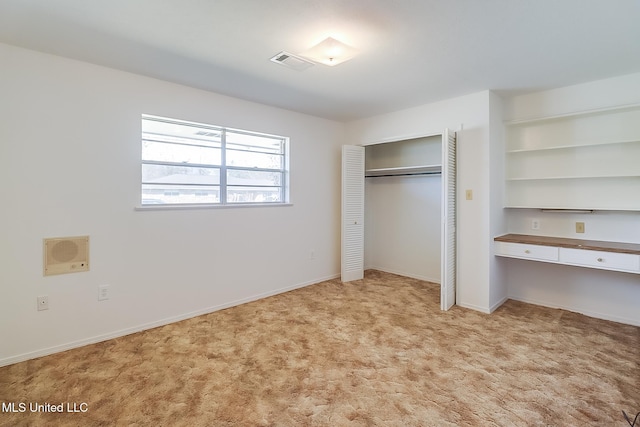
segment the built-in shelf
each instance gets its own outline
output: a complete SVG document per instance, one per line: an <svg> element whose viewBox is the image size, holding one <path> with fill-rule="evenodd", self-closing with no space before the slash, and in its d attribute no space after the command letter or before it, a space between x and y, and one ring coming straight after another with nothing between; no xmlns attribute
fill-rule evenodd
<svg viewBox="0 0 640 427"><path fill-rule="evenodd" d="M503 207L506 209L537 209L543 212L555 212L559 213L563 212L570 213L592 213L596 211L636 212L639 210L634 207L626 207L628 208L621 207L613 209L613 208L606 206L602 206L598 205L589 207L579 207L571 208L555 206L546 206L534 207L527 205L509 205Z"/></svg>
<svg viewBox="0 0 640 427"><path fill-rule="evenodd" d="M510 122L506 123L505 172L505 207L580 209L593 209L597 206L602 210L640 210L640 118L640 105L628 105L615 108L572 113L567 115Z"/></svg>
<svg viewBox="0 0 640 427"><path fill-rule="evenodd" d="M575 117L587 117L591 115L600 115L615 112L622 112L639 109L640 107L640 103L636 103L632 104L628 104L588 110L577 111L549 116L543 116L512 120L506 122L505 124L510 126L523 125L527 125L533 123L537 123L550 122L558 120L569 119Z"/></svg>
<svg viewBox="0 0 640 427"><path fill-rule="evenodd" d="M407 166L401 167L378 168L365 170L365 177L397 176L416 175L423 175L440 174L442 169L440 164L436 165Z"/></svg>
<svg viewBox="0 0 640 427"><path fill-rule="evenodd" d="M494 238L494 245L495 255L505 257L522 259L534 261L576 266L583 267L640 274L640 244L617 242L587 240L546 236L538 236L515 234L508 234Z"/></svg>
<svg viewBox="0 0 640 427"><path fill-rule="evenodd" d="M574 180L597 179L605 179L628 178L636 178L640 179L639 176L628 174L623 175L602 175L580 176L550 176L546 177L542 176L538 177L521 177L507 178L507 181L526 181L549 180Z"/></svg>
<svg viewBox="0 0 640 427"><path fill-rule="evenodd" d="M577 142L573 144L569 144L553 146L548 146L536 148L527 148L506 150L506 154L528 153L533 152L557 150L570 150L581 149L583 150L592 147L608 146L613 147L617 145L630 144L640 144L640 139L633 139L635 140L613 141L601 141L581 143Z"/></svg>

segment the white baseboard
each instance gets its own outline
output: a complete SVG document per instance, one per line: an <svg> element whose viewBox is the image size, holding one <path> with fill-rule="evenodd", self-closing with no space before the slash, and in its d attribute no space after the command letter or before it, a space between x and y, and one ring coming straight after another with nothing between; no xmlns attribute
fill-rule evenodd
<svg viewBox="0 0 640 427"><path fill-rule="evenodd" d="M506 296L500 300L489 308L489 312L492 313L502 305L508 300L511 299L507 296Z"/></svg>
<svg viewBox="0 0 640 427"><path fill-rule="evenodd" d="M171 317L104 334L99 335L51 347L0 359L0 367L9 365L53 354L88 345L97 343L166 325L243 304L272 296L319 283L340 277L339 273L330 276L270 291L234 301Z"/></svg>
<svg viewBox="0 0 640 427"><path fill-rule="evenodd" d="M544 301L512 295L509 296L510 299L530 304L551 308L564 310L585 315L591 317L629 325L640 326L640 320L621 317L588 310L583 310L579 308L549 303Z"/></svg>
<svg viewBox="0 0 640 427"><path fill-rule="evenodd" d="M456 300L456 305L457 305L464 308L470 309L481 312L487 314L491 314L491 312L490 308L477 306L472 304L461 303L457 301Z"/></svg>

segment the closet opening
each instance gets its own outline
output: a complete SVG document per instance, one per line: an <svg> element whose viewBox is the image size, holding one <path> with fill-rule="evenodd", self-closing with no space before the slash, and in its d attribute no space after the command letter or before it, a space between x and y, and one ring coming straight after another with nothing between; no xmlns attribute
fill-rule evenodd
<svg viewBox="0 0 640 427"><path fill-rule="evenodd" d="M446 310L455 303L455 134L447 130L443 134L431 135L363 146L345 146L343 150L343 198L342 281L362 279L365 269L374 269L441 284L441 308Z"/></svg>

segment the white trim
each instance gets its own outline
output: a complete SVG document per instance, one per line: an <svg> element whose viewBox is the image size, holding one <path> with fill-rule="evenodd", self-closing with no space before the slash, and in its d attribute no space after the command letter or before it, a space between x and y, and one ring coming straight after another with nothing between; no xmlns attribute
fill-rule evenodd
<svg viewBox="0 0 640 427"><path fill-rule="evenodd" d="M80 347L101 342L166 325L199 316L212 313L217 311L247 303L312 285L317 284L340 277L339 273L329 276L263 293L234 301L171 317L108 333L43 349L25 353L15 356L11 356L0 360L0 367L9 365L40 357L45 356Z"/></svg>
<svg viewBox="0 0 640 427"><path fill-rule="evenodd" d="M491 308L487 309L486 307L482 307L470 304L462 303L460 301L456 300L456 305L461 306L459 307L470 309L481 312L485 314L491 314Z"/></svg>
<svg viewBox="0 0 640 427"><path fill-rule="evenodd" d="M433 137L440 136L444 133L441 132L435 132L437 133L417 134L402 136L391 137L380 140L378 140L371 142L365 142L356 145L365 146L374 145L394 142L398 142L406 140L411 140L416 139Z"/></svg>
<svg viewBox="0 0 640 427"><path fill-rule="evenodd" d="M239 208L277 207L289 207L294 205L291 203L261 203L231 204L161 204L139 205L135 206L133 210L140 211L169 210L184 210L207 209L216 209Z"/></svg>
<svg viewBox="0 0 640 427"><path fill-rule="evenodd" d="M506 296L500 300L489 308L490 313L492 313L501 306L508 300L511 299L507 296Z"/></svg>

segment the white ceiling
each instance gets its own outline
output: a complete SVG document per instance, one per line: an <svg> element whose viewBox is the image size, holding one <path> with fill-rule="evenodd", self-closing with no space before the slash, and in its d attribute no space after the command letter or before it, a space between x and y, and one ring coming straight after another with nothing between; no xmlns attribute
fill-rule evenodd
<svg viewBox="0 0 640 427"><path fill-rule="evenodd" d="M76 0L0 0L0 42L47 52L314 115L344 121L361 118L488 89L507 95L568 85L620 75L640 72L640 0L116 0L98 1ZM300 72L269 62L269 58L283 50L298 54L330 35L361 50L358 57L334 67L317 65Z"/></svg>

